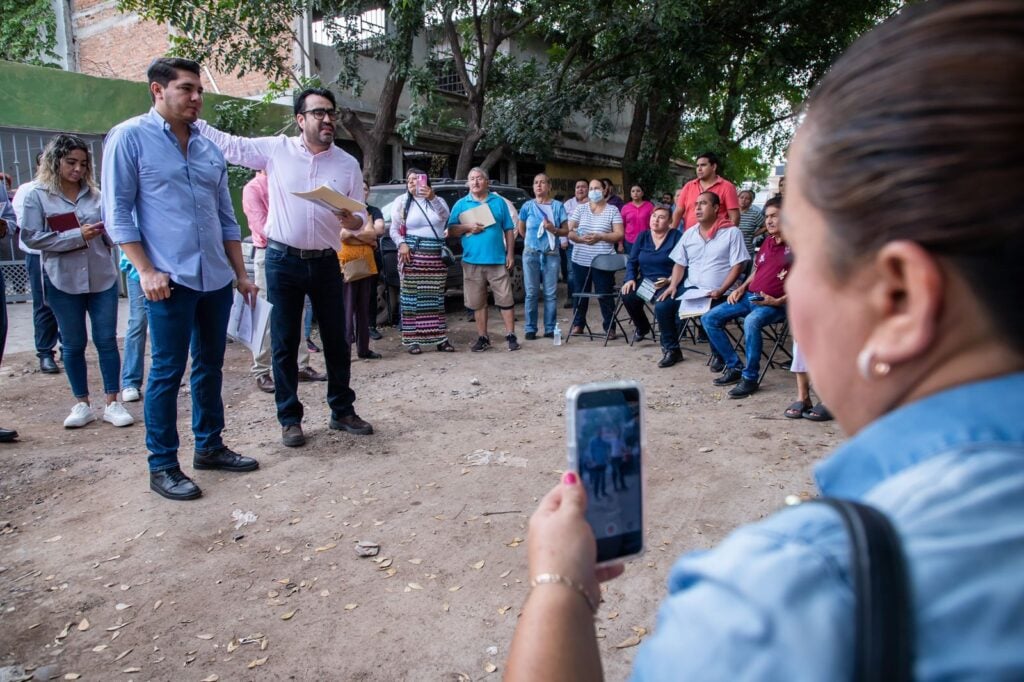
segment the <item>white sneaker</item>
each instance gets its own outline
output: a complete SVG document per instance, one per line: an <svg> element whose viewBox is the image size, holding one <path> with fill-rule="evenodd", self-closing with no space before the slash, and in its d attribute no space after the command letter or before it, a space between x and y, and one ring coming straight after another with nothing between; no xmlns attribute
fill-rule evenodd
<svg viewBox="0 0 1024 682"><path fill-rule="evenodd" d="M91 422L95 421L96 417L88 403L82 402L78 402L72 409L71 413L64 421L64 428L77 428L82 427Z"/></svg>
<svg viewBox="0 0 1024 682"><path fill-rule="evenodd" d="M122 402L134 402L139 401L141 397L139 389L134 387L124 387L121 392L121 398Z"/></svg>
<svg viewBox="0 0 1024 682"><path fill-rule="evenodd" d="M119 427L127 426L134 423L134 419L119 402L115 401L105 406L103 420Z"/></svg>

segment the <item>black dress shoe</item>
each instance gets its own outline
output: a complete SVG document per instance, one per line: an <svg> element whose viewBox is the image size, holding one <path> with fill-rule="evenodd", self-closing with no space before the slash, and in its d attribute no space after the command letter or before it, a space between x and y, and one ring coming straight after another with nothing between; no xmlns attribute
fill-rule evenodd
<svg viewBox="0 0 1024 682"><path fill-rule="evenodd" d="M638 331L635 331L632 338L632 343L635 344L645 339L647 335L646 333L642 333Z"/></svg>
<svg viewBox="0 0 1024 682"><path fill-rule="evenodd" d="M306 439L302 430L301 424L290 424L282 427L282 443L287 447L300 447L306 444Z"/></svg>
<svg viewBox="0 0 1024 682"><path fill-rule="evenodd" d="M658 364L658 368L665 368L673 366L684 359L680 350L673 350L665 351L663 357Z"/></svg>
<svg viewBox="0 0 1024 682"><path fill-rule="evenodd" d="M746 379L742 379L739 384L728 392L728 396L734 399L745 398L757 391L759 387L756 381Z"/></svg>
<svg viewBox="0 0 1024 682"><path fill-rule="evenodd" d="M729 368L719 377L713 380L713 384L717 386L724 386L739 383L742 378L741 370L734 368Z"/></svg>
<svg viewBox="0 0 1024 682"><path fill-rule="evenodd" d="M199 487L177 467L172 469L150 473L150 489L169 500L190 500L200 497L202 493Z"/></svg>
<svg viewBox="0 0 1024 682"><path fill-rule="evenodd" d="M716 354L712 354L711 361L709 366L711 373L721 373L725 369L725 365L724 361L721 357Z"/></svg>
<svg viewBox="0 0 1024 682"><path fill-rule="evenodd" d="M18 437L18 432L12 429L0 428L0 442L6 443L15 441Z"/></svg>
<svg viewBox="0 0 1024 682"><path fill-rule="evenodd" d="M61 372L54 359L50 354L39 359L40 372L47 374L57 374Z"/></svg>
<svg viewBox="0 0 1024 682"><path fill-rule="evenodd" d="M255 381L257 388L261 391L267 393L275 393L275 386L274 381L271 375L268 372L267 374L263 374L257 377Z"/></svg>
<svg viewBox="0 0 1024 682"><path fill-rule="evenodd" d="M298 382L310 382L327 381L327 374L316 371L313 367L307 365L307 366L301 368L298 373Z"/></svg>
<svg viewBox="0 0 1024 682"><path fill-rule="evenodd" d="M380 340L384 337L382 335L376 327L369 327L369 337L374 340Z"/></svg>
<svg viewBox="0 0 1024 682"><path fill-rule="evenodd" d="M536 340L537 338L537 333L535 332L530 331L525 333L525 339L528 340Z"/></svg>
<svg viewBox="0 0 1024 682"><path fill-rule="evenodd" d="M369 351L365 353L360 353L356 356L360 359L369 359L374 360L383 358L381 354L373 351Z"/></svg>
<svg viewBox="0 0 1024 682"><path fill-rule="evenodd" d="M336 430L342 430L355 435L369 435L373 433L373 427L355 414L351 414L344 417L336 417L332 416L329 423L330 428Z"/></svg>
<svg viewBox="0 0 1024 682"><path fill-rule="evenodd" d="M258 461L252 458L240 455L226 447L222 447L213 451L201 453L197 451L194 455L193 466L196 470L212 469L236 472L245 472L254 470L259 467Z"/></svg>

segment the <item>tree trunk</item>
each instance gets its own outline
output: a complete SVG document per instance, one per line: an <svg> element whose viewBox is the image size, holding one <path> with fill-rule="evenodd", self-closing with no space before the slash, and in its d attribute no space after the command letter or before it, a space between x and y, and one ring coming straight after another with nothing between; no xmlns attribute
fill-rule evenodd
<svg viewBox="0 0 1024 682"><path fill-rule="evenodd" d="M501 143L490 151L479 166L490 174L490 170L501 160L509 149L508 145L504 143Z"/></svg>
<svg viewBox="0 0 1024 682"><path fill-rule="evenodd" d="M466 125L465 136L462 141L456 167L455 180L467 179L469 171L473 166L473 157L477 146L484 133L482 128L483 100L482 95L478 97L471 96L468 103L469 109L469 115Z"/></svg>
<svg viewBox="0 0 1024 682"><path fill-rule="evenodd" d="M623 180L622 185L623 194L627 193L627 189L633 185L633 166L638 161L645 133L648 127L648 114L649 108L645 97L642 93L634 102L633 116L622 159Z"/></svg>

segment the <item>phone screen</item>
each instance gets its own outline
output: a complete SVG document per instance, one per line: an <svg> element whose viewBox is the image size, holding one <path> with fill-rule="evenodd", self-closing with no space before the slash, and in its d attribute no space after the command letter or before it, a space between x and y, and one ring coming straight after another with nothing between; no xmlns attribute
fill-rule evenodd
<svg viewBox="0 0 1024 682"><path fill-rule="evenodd" d="M599 563L639 553L643 548L642 533L643 529L641 460L643 439L639 389L623 388L580 392L576 400L575 431L578 472L588 494L587 519L596 536Z"/></svg>

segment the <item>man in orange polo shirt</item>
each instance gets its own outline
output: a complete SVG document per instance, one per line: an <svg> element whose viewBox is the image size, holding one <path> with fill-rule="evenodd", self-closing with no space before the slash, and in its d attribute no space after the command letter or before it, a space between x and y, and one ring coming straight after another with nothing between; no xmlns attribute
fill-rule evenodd
<svg viewBox="0 0 1024 682"><path fill-rule="evenodd" d="M682 229L690 228L698 222L695 213L695 201L701 193L710 191L719 197L718 220L715 226L738 226L740 218L739 202L735 185L717 174L719 160L713 152L705 152L696 159L696 178L684 184L676 199L676 206L672 216L671 228L675 229L682 223Z"/></svg>

